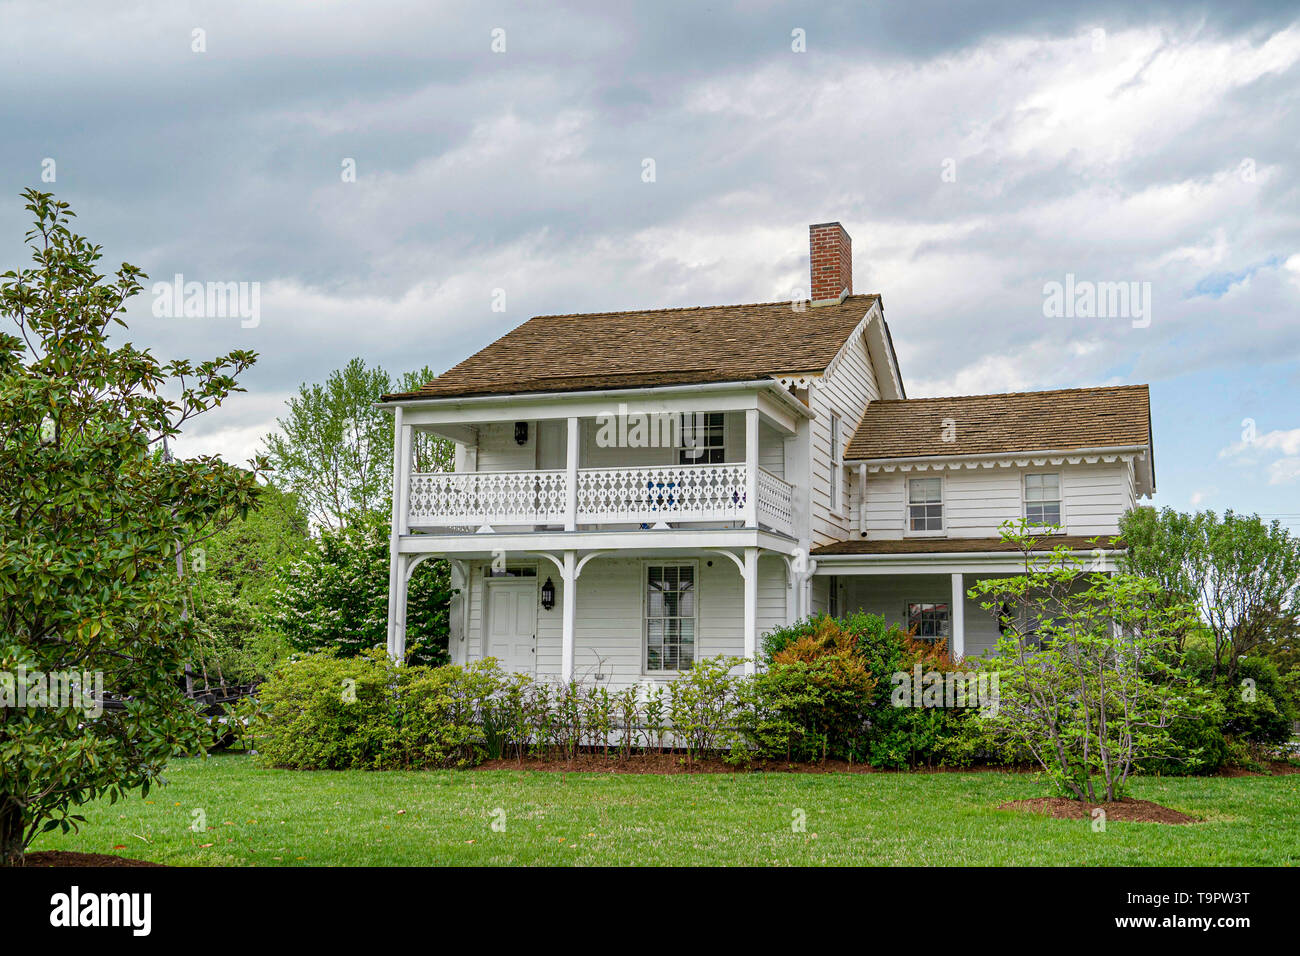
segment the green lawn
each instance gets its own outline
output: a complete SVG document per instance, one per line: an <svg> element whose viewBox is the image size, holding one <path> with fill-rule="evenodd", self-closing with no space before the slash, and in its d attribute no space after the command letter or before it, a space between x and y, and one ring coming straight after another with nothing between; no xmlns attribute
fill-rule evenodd
<svg viewBox="0 0 1300 956"><path fill-rule="evenodd" d="M178 865L725 864L1294 865L1300 862L1300 775L1226 779L1139 778L1131 792L1205 820L1189 826L1110 822L1106 832L1093 833L1087 821L1063 821L993 808L1011 799L1047 795L1046 785L1033 775L992 773L815 775L766 773L654 776L513 771L411 772L300 772L260 769L243 755L177 761L148 799L91 806L81 834L45 835L31 848L111 852ZM807 832L791 832L796 807L806 813ZM190 831L196 809L206 813L207 831ZM497 809L504 811L504 830L494 831L492 824Z"/></svg>

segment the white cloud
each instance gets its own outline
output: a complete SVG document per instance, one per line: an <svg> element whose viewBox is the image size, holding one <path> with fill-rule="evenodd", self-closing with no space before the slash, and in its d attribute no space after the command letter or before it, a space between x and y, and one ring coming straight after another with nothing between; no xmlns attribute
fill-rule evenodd
<svg viewBox="0 0 1300 956"><path fill-rule="evenodd" d="M1289 484L1300 480L1300 457L1286 457L1278 460L1270 464L1268 471L1270 485L1276 485Z"/></svg>

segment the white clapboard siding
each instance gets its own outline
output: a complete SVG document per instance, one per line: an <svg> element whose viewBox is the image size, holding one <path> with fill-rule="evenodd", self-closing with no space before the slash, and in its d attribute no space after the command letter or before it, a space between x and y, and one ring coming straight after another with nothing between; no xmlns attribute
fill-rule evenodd
<svg viewBox="0 0 1300 956"><path fill-rule="evenodd" d="M478 471L516 471L565 467L566 425L563 420L529 420L529 440L521 447L514 439L514 422L488 423L479 426L478 455ZM600 426L595 419L587 418L580 421L580 463L582 467L609 467L675 464L679 462L679 448L659 444L643 447L621 447L600 444ZM778 477L784 477L784 443L782 435L764 420L760 425L759 465ZM725 457L728 462L744 462L746 457L746 433L744 413L733 411L725 414ZM667 437L662 434L651 440L647 429L647 440L658 442Z"/></svg>
<svg viewBox="0 0 1300 956"><path fill-rule="evenodd" d="M907 627L906 608L908 603L951 603L952 593L950 574L936 575L881 575L845 576L841 578L845 585L845 608L850 611L861 611L882 616L889 623ZM992 651L996 645L998 630L994 615L980 606L980 601L968 597L964 600L965 630L965 655L979 656ZM978 577L969 574L963 583L967 592Z"/></svg>
<svg viewBox="0 0 1300 956"><path fill-rule="evenodd" d="M536 429L530 425L527 443L521 446L514 440L514 422L496 422L479 425L478 460L478 470L487 472L532 470L536 468Z"/></svg>
<svg viewBox="0 0 1300 956"><path fill-rule="evenodd" d="M947 537L997 537L1001 523L1023 518L1023 474L1050 471L1061 474L1063 517L1066 533L1073 535L1104 535L1117 533L1119 518L1136 503L1132 470L1125 462L1018 468L996 467L944 472L882 473L868 475L867 510L869 540L893 540L905 536L906 478L943 476L945 527Z"/></svg>
<svg viewBox="0 0 1300 956"><path fill-rule="evenodd" d="M785 475L785 451L783 438L779 432L764 420L760 420L759 447L759 466L771 474L784 479Z"/></svg>
<svg viewBox="0 0 1300 956"><path fill-rule="evenodd" d="M643 558L601 558L589 562L579 580L575 627L575 678L591 681L596 673L606 673L610 687L619 687L657 676L643 673ZM699 567L697 653L700 657L743 656L743 592L739 569L727 558L703 555L695 560ZM557 603L552 611L537 609L537 677L558 678L561 669L563 584L553 567L544 561L538 568L538 584L550 576L556 588ZM760 635L785 624L787 590L785 564L781 559L769 556L759 561L758 628ZM483 657L484 640L482 615L484 580L482 564L474 564L468 598L470 610L465 653L456 655L456 660L477 660ZM672 558L654 559L669 562Z"/></svg>
<svg viewBox="0 0 1300 956"><path fill-rule="evenodd" d="M841 421L841 442L847 446L868 404L879 398L879 389L863 337L859 333L846 342L830 373L814 385L811 391L811 407L816 416L811 427L812 476L811 481L812 516L812 542L817 545L847 538L853 528L850 506L853 481L846 466L841 497L842 514L831 514L831 493L830 415L837 413Z"/></svg>

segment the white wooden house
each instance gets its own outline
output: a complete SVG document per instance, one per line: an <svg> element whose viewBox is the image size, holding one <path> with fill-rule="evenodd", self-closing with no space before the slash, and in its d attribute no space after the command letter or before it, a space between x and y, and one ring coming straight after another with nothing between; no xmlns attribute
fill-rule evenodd
<svg viewBox="0 0 1300 956"><path fill-rule="evenodd" d="M696 660L724 653L753 660L764 632L814 612L866 609L932 637L947 637L955 655L982 654L996 643L997 621L964 593L980 576L1013 573L1019 559L998 538L999 523L1020 518L1064 529L1055 542L1090 551L1094 565L1109 569L1120 516L1155 489L1147 386L1133 386L907 400L879 295L853 294L850 238L838 222L811 226L811 301L535 317L415 392L381 397L394 418L395 444L389 652L404 654L406 581L422 559L448 558L457 592L451 608L451 655L459 663L494 656L508 668L545 677L602 680L613 686L670 678ZM411 448L415 431L433 432L457 443L454 473L413 474Z"/></svg>

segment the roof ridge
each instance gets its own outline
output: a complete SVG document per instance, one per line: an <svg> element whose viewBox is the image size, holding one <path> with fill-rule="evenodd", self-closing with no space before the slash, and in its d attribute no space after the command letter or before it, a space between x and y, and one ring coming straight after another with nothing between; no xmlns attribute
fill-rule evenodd
<svg viewBox="0 0 1300 956"><path fill-rule="evenodd" d="M877 399L870 404L911 404L948 401L964 399L976 399L1039 395L1052 395L1074 393L1129 390L1134 389L1149 389L1149 383L1134 383L1119 385L1071 387L1067 388L1028 390L1023 391L925 397L901 399Z"/></svg>
<svg viewBox="0 0 1300 956"><path fill-rule="evenodd" d="M636 309L581 313L564 313L542 314L531 316L527 321L543 318L588 318L623 315L636 315L654 313L699 311L709 309L733 309L775 306L789 306L792 300L775 300L767 302L741 303L718 305L707 305L668 307L653 309ZM846 297L844 301L861 298L880 298L880 293L857 293ZM807 306L811 305L811 299L799 300Z"/></svg>

